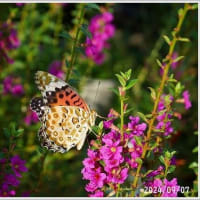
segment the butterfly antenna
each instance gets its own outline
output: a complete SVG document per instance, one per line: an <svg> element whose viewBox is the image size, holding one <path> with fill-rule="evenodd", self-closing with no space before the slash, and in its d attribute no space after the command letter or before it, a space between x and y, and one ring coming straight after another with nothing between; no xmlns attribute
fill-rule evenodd
<svg viewBox="0 0 200 200"><path fill-rule="evenodd" d="M98 114L97 113L97 117L98 117L102 119L108 120L108 118L102 116Z"/></svg>

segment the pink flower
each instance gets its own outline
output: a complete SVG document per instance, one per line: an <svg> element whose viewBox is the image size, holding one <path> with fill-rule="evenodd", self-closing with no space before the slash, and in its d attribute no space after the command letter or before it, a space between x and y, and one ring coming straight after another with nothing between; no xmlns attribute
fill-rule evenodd
<svg viewBox="0 0 200 200"><path fill-rule="evenodd" d="M95 193L89 195L89 197L103 197L104 195L104 193L100 190L96 190Z"/></svg>
<svg viewBox="0 0 200 200"><path fill-rule="evenodd" d="M4 178L4 183L8 184L6 185L11 185L16 187L17 186L18 186L20 182L18 181L20 180L17 180L16 176L12 174L6 174Z"/></svg>
<svg viewBox="0 0 200 200"><path fill-rule="evenodd" d="M32 111L29 111L24 119L25 124L29 125L33 123L37 123L39 121L38 117L36 113Z"/></svg>
<svg viewBox="0 0 200 200"><path fill-rule="evenodd" d="M13 64L14 61L8 56L8 53L10 50L18 48L20 46L20 42L17 35L17 31L13 28L13 25L14 24L5 22L1 25L0 26L0 53L1 55L5 60L7 62L10 64Z"/></svg>
<svg viewBox="0 0 200 200"><path fill-rule="evenodd" d="M99 65L103 63L105 57L103 53L103 49L109 47L109 45L107 42L107 40L114 36L115 30L115 28L113 24L111 23L113 19L113 15L111 13L107 12L106 12L102 14L99 14L93 17L89 25L89 31L91 32L92 36L91 38L86 37L86 45L85 52L86 56L93 60L95 63Z"/></svg>
<svg viewBox="0 0 200 200"><path fill-rule="evenodd" d="M5 94L9 94L9 93L15 96L20 96L24 94L24 89L22 85L21 84L17 84L15 83L16 81L14 77L12 76L7 76L3 81L3 93Z"/></svg>
<svg viewBox="0 0 200 200"><path fill-rule="evenodd" d="M124 169L118 168L113 168L110 174L108 175L107 180L109 182L119 184L117 183L121 184L124 183L125 179L126 180L128 176L128 168L122 168Z"/></svg>
<svg viewBox="0 0 200 200"><path fill-rule="evenodd" d="M166 179L164 179L164 186L162 188L162 192L163 192L161 196L164 197L177 197L177 194L179 190L180 186L178 185L177 184L177 180L178 179L174 178L170 181L169 181Z"/></svg>
<svg viewBox="0 0 200 200"><path fill-rule="evenodd" d="M88 158L84 159L83 163L86 168L95 168L95 163L98 159L97 154L97 152L95 152L92 150L88 149Z"/></svg>
<svg viewBox="0 0 200 200"><path fill-rule="evenodd" d="M16 193L15 190L10 190L7 184L2 184L0 188L0 197L10 197L15 196Z"/></svg>
<svg viewBox="0 0 200 200"><path fill-rule="evenodd" d="M26 161L21 159L18 155L16 155L12 157L11 160L11 164L12 168L15 173L16 176L18 177L22 177L21 174L21 172L27 172L28 170L25 165Z"/></svg>
<svg viewBox="0 0 200 200"><path fill-rule="evenodd" d="M106 159L110 159L111 157L114 158L119 158L117 159L121 158L122 147L117 145L120 143L118 141L113 143L110 139L110 144L108 139L107 141L107 144L106 146L102 146L100 150L101 156L102 158L106 160Z"/></svg>
<svg viewBox="0 0 200 200"><path fill-rule="evenodd" d="M190 96L189 91L185 90L187 91L182 92L184 93L182 94L184 99L185 109L189 109L192 105L190 100Z"/></svg>

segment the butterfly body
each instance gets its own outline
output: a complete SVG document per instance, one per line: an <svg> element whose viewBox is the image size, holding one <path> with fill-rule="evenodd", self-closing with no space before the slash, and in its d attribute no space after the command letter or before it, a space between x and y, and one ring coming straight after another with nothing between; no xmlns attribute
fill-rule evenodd
<svg viewBox="0 0 200 200"><path fill-rule="evenodd" d="M77 146L77 149L80 150L84 143L87 133L95 123L96 115L97 115L95 111L91 111L90 109L84 101L72 87L63 81L52 75L46 72L38 71L36 74L36 83L43 96L42 98L38 97L32 99L31 104L31 109L36 112L42 124L38 134L40 140L42 145L43 146L55 152L59 152L63 153L71 149L72 147Z"/></svg>

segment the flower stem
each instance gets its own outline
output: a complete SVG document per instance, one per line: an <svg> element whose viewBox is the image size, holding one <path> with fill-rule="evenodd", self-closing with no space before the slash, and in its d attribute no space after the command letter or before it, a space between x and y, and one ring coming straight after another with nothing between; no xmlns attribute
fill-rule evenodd
<svg viewBox="0 0 200 200"><path fill-rule="evenodd" d="M75 62L76 55L75 51L76 52L75 50L79 40L79 37L81 25L83 23L84 19L84 15L85 11L84 13L85 4L83 3L81 3L80 6L80 16L78 18L78 23L76 28L76 32L75 39L74 38L71 54L71 60L69 66L69 68L67 72L66 81L68 81L72 72L74 62Z"/></svg>
<svg viewBox="0 0 200 200"><path fill-rule="evenodd" d="M189 5L187 4L185 4L182 14L180 15L179 16L178 24L174 30L173 38L169 45L169 51L166 57L167 59L168 57L168 62L164 68L164 72L162 78L158 91L154 105L152 113L152 117L149 123L147 134L146 141L143 148L143 152L141 158L144 159L149 148L149 144L148 143L150 140L152 131L154 126L153 126L157 116L157 112L158 104L160 100L160 98L163 92L164 87L166 83L168 75L168 72L172 62L173 62L172 57L173 52L177 41L177 37L176 36L180 31L183 21L189 9ZM134 180L132 186L134 190L137 186L139 176L142 165L142 163L141 162L138 166ZM133 194L134 196L134 191Z"/></svg>
<svg viewBox="0 0 200 200"><path fill-rule="evenodd" d="M123 142L124 134L124 129L123 131L124 123L124 102L123 97L120 97L121 111L120 119L121 121L121 128L120 133L121 131L121 142Z"/></svg>

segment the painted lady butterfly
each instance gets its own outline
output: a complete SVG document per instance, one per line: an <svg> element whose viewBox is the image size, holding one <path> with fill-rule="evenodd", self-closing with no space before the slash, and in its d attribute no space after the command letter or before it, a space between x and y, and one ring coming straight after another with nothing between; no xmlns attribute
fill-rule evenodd
<svg viewBox="0 0 200 200"><path fill-rule="evenodd" d="M71 149L72 147L77 146L77 149L80 150L84 143L88 130L91 130L91 126L94 126L97 113L89 108L85 102L74 90L70 85L54 76L46 72L38 71L35 77L35 81L38 87L42 94L42 97L36 97L31 100L30 106L32 110L36 112L41 122L41 126L38 135L42 145L43 146L50 150L63 153Z"/></svg>

